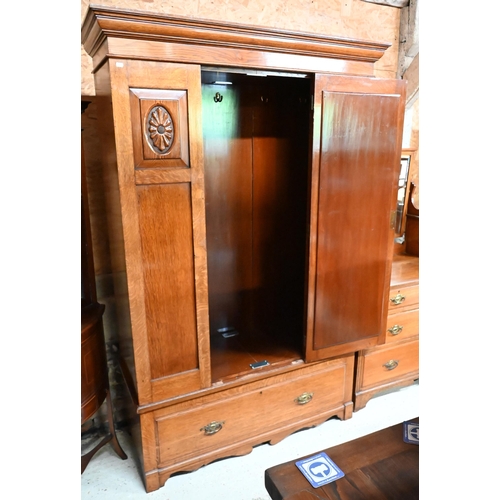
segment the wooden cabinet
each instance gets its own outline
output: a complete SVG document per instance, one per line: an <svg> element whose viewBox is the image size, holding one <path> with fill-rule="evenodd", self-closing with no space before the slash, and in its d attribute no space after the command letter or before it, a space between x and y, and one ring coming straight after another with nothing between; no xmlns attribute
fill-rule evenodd
<svg viewBox="0 0 500 500"><path fill-rule="evenodd" d="M352 414L352 405L345 403L351 399L354 355L309 366L303 366L294 371L268 377L236 387L150 412L142 416L144 433L143 439L157 443L157 454L151 456L146 481L150 489L156 489L174 472L196 469L219 458L249 453L252 446L268 441L274 444L294 431L320 423L334 415L344 419Z"/></svg>
<svg viewBox="0 0 500 500"><path fill-rule="evenodd" d="M395 212L406 82L373 78L373 66L388 46L376 43L179 18L91 6L81 30L84 47L93 59L106 184L110 247L120 319L120 335L133 343L134 356L123 363L136 398L146 490L158 489L173 472L193 469L218 458L249 450L252 445L283 438L286 434L332 417L348 418L352 415L355 352L385 343L394 232L390 222Z"/></svg>
<svg viewBox="0 0 500 500"><path fill-rule="evenodd" d="M357 366L355 382L354 411L361 409L375 395L385 391L413 384L419 377L419 298L418 290L419 284L419 261L418 257L403 254L394 257L389 298L389 311L385 333L385 340L387 344L360 351L357 355Z"/></svg>
<svg viewBox="0 0 500 500"><path fill-rule="evenodd" d="M83 473L92 458L108 441L122 460L127 458L117 439L115 430L104 338L103 321L102 317L105 309L104 305L97 302L97 295L94 270L94 263L90 219L86 168L82 140L81 161L81 424L88 422L96 413L106 400L106 406L109 432L81 456L81 473ZM82 113L89 103L82 101Z"/></svg>

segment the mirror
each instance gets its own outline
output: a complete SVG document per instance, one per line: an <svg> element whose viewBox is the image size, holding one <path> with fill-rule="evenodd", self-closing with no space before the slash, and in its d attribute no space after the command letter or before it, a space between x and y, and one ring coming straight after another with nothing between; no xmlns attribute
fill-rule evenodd
<svg viewBox="0 0 500 500"><path fill-rule="evenodd" d="M401 156L401 167L398 181L397 204L395 223L395 241L398 243L404 243L405 224L409 193L408 182L410 175L412 163L412 156L413 150L403 149Z"/></svg>

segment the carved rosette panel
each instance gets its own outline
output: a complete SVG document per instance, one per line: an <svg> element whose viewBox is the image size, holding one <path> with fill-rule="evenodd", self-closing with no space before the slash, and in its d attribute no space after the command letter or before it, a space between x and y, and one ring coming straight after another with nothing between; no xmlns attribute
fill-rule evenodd
<svg viewBox="0 0 500 500"><path fill-rule="evenodd" d="M131 95L131 112L135 168L184 168L189 167L189 149L187 105L187 92L183 90L151 89L130 89Z"/></svg>
<svg viewBox="0 0 500 500"><path fill-rule="evenodd" d="M165 154L169 152L174 140L174 126L169 112L162 106L156 106L152 108L147 117L147 135L149 144L152 150L159 154Z"/></svg>

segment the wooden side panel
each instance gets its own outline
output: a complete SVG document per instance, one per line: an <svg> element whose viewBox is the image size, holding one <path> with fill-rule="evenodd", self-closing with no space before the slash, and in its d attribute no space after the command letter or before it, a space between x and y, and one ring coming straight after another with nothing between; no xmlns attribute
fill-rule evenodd
<svg viewBox="0 0 500 500"><path fill-rule="evenodd" d="M313 166L313 185L317 186L316 231L314 301L313 337L308 342L309 353L316 351L314 358L360 349L383 342L387 313L387 299L389 291L393 231L390 224L391 210L395 208L397 180L401 147L404 95L404 82L334 77L319 77L316 81L316 95L315 128L320 137L318 147L317 164Z"/></svg>
<svg viewBox="0 0 500 500"><path fill-rule="evenodd" d="M121 361L130 374L130 378L134 385L133 391L137 392L137 387L144 378L141 372L141 366L136 365L130 313L130 300L127 282L124 238L123 215L122 206L126 198L120 193L120 184L123 180L124 174L122 169L118 170L118 155L116 138L117 132L115 125L116 121L121 119L121 114L112 106L111 71L110 64L106 63L99 68L95 75L98 141L100 159L98 163L99 167L96 174L98 178L97 183L102 183L102 194L104 201L101 209L105 208L105 224L100 235L99 252L109 260L110 267L104 266L103 273L111 268L113 280L113 292L116 305L117 334L120 344L120 353ZM127 144L123 144L123 137L119 137L122 148L127 152ZM143 384L142 391L148 391ZM124 160L120 156L120 163Z"/></svg>
<svg viewBox="0 0 500 500"><path fill-rule="evenodd" d="M140 232L143 261L146 326L148 334L148 344L152 380L197 368L198 364L196 326L196 309L194 279L192 219L190 188L188 183L182 184L138 186L137 190Z"/></svg>
<svg viewBox="0 0 500 500"><path fill-rule="evenodd" d="M201 95L199 66L140 61L110 60L110 69L121 210L122 215L128 290L137 379L139 404L144 405L210 386L210 365L208 331L208 313L202 134L201 127Z"/></svg>
<svg viewBox="0 0 500 500"><path fill-rule="evenodd" d="M202 89L203 107L203 123L205 175L208 260L210 295L210 323L212 336L220 328L233 327L240 331L247 322L250 301L252 273L252 114L247 98L236 81L235 84L228 87L209 83L204 84ZM217 92L220 97L215 99Z"/></svg>
<svg viewBox="0 0 500 500"><path fill-rule="evenodd" d="M253 155L253 192L254 206L253 229L253 287L256 292L254 310L257 326L260 330L288 336L301 340L303 336L304 299L308 176L308 147L310 103L308 82L296 79L289 81L274 81L269 77L255 87Z"/></svg>

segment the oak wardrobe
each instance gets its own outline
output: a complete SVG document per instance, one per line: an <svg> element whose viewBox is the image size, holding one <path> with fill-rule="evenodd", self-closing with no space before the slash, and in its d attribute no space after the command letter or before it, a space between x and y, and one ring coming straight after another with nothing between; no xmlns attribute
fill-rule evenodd
<svg viewBox="0 0 500 500"><path fill-rule="evenodd" d="M109 242L122 346L131 345L132 353L122 358L140 423L137 439L147 492L157 489L175 472L190 471L219 458L251 452L251 447L263 442L276 442L296 430L321 423L334 415L344 420L352 415L356 353L385 343L394 232L391 225L395 214L405 98L405 81L373 77L373 66L388 48L386 44L90 6L82 27L82 44L93 60L106 195Z"/></svg>

